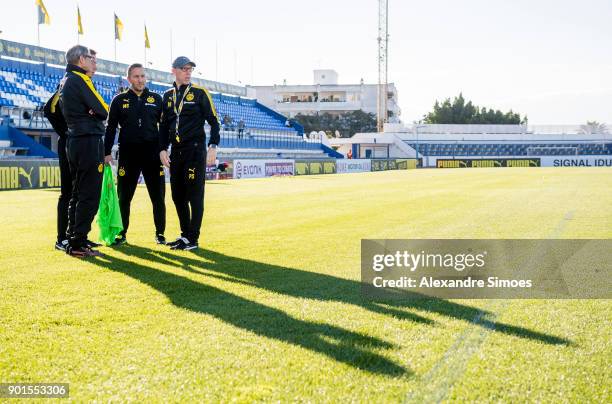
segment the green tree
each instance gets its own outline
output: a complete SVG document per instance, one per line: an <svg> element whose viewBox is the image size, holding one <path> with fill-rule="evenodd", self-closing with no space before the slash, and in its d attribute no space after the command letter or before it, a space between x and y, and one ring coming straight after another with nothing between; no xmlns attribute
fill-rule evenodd
<svg viewBox="0 0 612 404"><path fill-rule="evenodd" d="M471 101L466 101L461 92L458 96L453 99L447 98L440 103L436 100L432 111L423 116L423 123L430 124L527 124L527 117L521 117L519 113L515 113L511 110L505 113L499 110L488 109L484 107L475 106Z"/></svg>

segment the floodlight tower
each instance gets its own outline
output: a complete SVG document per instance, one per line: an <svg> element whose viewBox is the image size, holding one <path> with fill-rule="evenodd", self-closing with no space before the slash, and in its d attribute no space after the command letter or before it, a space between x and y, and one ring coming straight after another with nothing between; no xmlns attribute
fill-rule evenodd
<svg viewBox="0 0 612 404"><path fill-rule="evenodd" d="M388 0L379 0L378 33L378 77L377 112L377 131L382 133L384 124L387 120L388 114L387 110L388 90L388 63L388 41L389 37L388 30Z"/></svg>

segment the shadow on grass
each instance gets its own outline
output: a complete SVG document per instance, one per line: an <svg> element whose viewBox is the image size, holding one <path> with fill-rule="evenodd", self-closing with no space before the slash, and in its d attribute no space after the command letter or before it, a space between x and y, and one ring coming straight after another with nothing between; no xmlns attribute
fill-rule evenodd
<svg viewBox="0 0 612 404"><path fill-rule="evenodd" d="M178 266L186 271L297 298L345 303L378 314L428 325L435 326L435 321L409 310L433 313L464 321L502 333L548 344L572 344L570 340L521 327L494 321L492 313L473 307L442 299L426 298L403 300L369 300L362 296L360 282L302 270L278 266L230 256L207 250L197 250L194 254L185 252L155 251L132 245L120 247L122 253L160 264ZM140 281L165 294L176 306L197 312L211 315L227 323L265 337L287 342L324 355L351 366L373 373L390 376L411 375L411 371L379 354L374 350L394 348L394 345L378 338L351 331L325 323L299 320L282 311L247 299L179 275L111 256L107 256L92 262L114 271L122 273Z"/></svg>
<svg viewBox="0 0 612 404"><path fill-rule="evenodd" d="M494 313L466 305L442 299L417 297L403 300L391 299L368 299L362 295L360 282L318 273L273 265L230 256L207 250L196 250L193 256L180 255L163 251L156 251L157 256L166 259L166 264L170 261L179 261L185 270L198 272L198 268L212 271L224 276L227 281L245 284L273 292L299 298L338 302L356 306L375 313L424 324L435 325L435 321L409 310L416 310L433 313L472 323L478 318L477 325L502 333L554 345L572 345L570 340L521 327L492 320ZM153 255L150 251L140 247L130 246L135 249L134 254L148 260ZM210 276L210 272L203 273Z"/></svg>
<svg viewBox="0 0 612 404"><path fill-rule="evenodd" d="M439 314L448 317L470 322L479 317L479 325L506 334L554 345L571 345L570 340L524 328L491 320L493 314L485 310L438 298L428 298L415 294L414 298L400 300L394 299L384 299L374 300L364 297L361 293L361 282L340 278L329 275L277 266L224 255L210 250L196 250L195 255L206 260L206 269L229 275L240 282L246 282L253 286L274 292L301 298L328 301L334 301L357 306L373 312L398 318L433 325L434 321L405 309L410 309ZM181 256L182 263L195 266L202 265L205 261ZM160 252L161 256L173 257L172 253Z"/></svg>
<svg viewBox="0 0 612 404"><path fill-rule="evenodd" d="M174 305L191 311L210 315L222 321L261 336L289 343L327 356L337 361L371 373L395 377L413 373L410 370L378 354L375 350L394 348L394 345L378 338L351 331L323 322L314 322L297 319L280 310L258 303L182 276L112 256L106 256L89 261L98 265L131 277L157 290L167 296ZM152 252L136 246L125 246L120 249L127 254L167 264L167 260L155 255L160 252ZM167 254L168 258L187 263L188 258L172 254ZM199 261L199 266L207 270L207 263Z"/></svg>

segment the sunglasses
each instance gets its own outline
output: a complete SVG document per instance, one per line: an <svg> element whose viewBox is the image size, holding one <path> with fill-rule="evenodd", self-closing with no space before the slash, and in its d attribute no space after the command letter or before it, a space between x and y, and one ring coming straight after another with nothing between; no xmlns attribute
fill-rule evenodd
<svg viewBox="0 0 612 404"><path fill-rule="evenodd" d="M186 66L179 69L182 70L184 72L193 72L194 68L191 66Z"/></svg>

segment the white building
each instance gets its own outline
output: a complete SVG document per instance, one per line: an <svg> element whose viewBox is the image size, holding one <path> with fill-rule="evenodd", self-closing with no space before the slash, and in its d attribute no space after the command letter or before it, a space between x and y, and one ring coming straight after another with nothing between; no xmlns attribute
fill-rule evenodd
<svg viewBox="0 0 612 404"><path fill-rule="evenodd" d="M286 116L293 117L299 113L310 115L320 113L338 114L358 110L376 114L377 110L377 84L364 84L362 79L361 84L338 84L338 73L333 70L314 70L314 80L312 85L291 85L255 86L247 86L247 97L255 98L261 103ZM389 122L398 122L401 113L398 103L398 94L394 84L390 83L388 87L388 100Z"/></svg>

